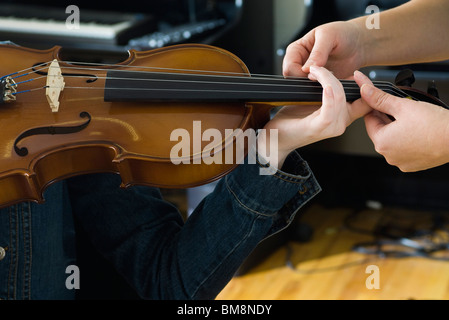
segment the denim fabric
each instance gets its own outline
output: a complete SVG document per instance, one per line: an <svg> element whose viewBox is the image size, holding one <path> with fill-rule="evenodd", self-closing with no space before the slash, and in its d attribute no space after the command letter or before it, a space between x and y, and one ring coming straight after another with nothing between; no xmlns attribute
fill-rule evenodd
<svg viewBox="0 0 449 320"><path fill-rule="evenodd" d="M119 176L112 174L100 174L81 176L51 185L44 194L47 201L43 204L23 203L0 210L0 247L6 248L6 256L0 263L0 299L75 299L75 290L66 288L67 266L78 265L74 223L79 224L97 250L104 256L127 281L142 299L213 299L229 281L244 260L260 241L288 226L298 209L319 192L320 188L308 166L296 153L292 153L282 170L273 175L260 175L260 165L243 164L220 181L213 192L203 200L185 223L177 208L163 200L158 189L137 186L121 190ZM81 281L79 291L83 290L83 269L80 268Z"/></svg>
<svg viewBox="0 0 449 320"><path fill-rule="evenodd" d="M0 299L74 299L75 291L66 289L65 282L67 275L65 271L67 266L76 264L73 220L64 183L58 183L49 187L45 193L45 197L49 201L41 205L26 202L0 210L0 246L6 249L6 254L3 260L0 260Z"/></svg>

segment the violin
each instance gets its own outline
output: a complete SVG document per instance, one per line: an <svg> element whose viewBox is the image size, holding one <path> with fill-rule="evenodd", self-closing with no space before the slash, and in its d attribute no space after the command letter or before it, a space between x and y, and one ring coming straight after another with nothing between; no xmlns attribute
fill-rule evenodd
<svg viewBox="0 0 449 320"><path fill-rule="evenodd" d="M61 46L45 50L37 50L9 43L0 45L0 124L2 131L0 142L0 208L24 201L44 202L43 192L51 183L78 175L105 172L120 174L123 187L140 184L162 188L187 188L212 182L231 172L239 163L235 161L226 161L225 148L235 148L236 136L228 131L243 135L248 128L259 129L268 121L273 108L285 105L315 105L321 101L322 89L320 84L305 78L284 78L280 76L252 75L244 63L235 55L218 47L196 44L183 44L142 52L131 50L127 59L117 64L98 64L64 61L60 59ZM377 87L396 96L418 99L428 98L433 103L446 107L440 100L414 90L407 90L385 82L375 82ZM171 136L179 128L190 134L191 152L178 155L178 162L173 162L173 149L180 142ZM360 89L354 81L342 80L347 100L352 102L360 97ZM211 129L220 132L220 138L213 141L202 139L196 147L194 137L205 133ZM208 156L224 160L208 163L200 160Z"/></svg>

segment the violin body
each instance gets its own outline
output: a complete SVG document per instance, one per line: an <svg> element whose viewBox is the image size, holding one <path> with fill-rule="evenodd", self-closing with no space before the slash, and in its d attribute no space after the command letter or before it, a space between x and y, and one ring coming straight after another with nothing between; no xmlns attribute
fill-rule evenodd
<svg viewBox="0 0 449 320"><path fill-rule="evenodd" d="M212 128L220 130L223 138L213 149L216 154L232 143L232 137L226 137L225 129L261 128L269 119L269 111L272 106L259 105L256 109L251 104L231 102L208 103L184 102L104 102L105 77L109 69L121 70L133 65L133 71L140 71L139 67L161 67L172 72L179 70L200 70L212 73L223 71L239 74L243 77L249 76L249 72L243 62L229 52L206 45L182 45L145 52L130 51L128 60L112 66L79 67L70 69L74 64L59 62L64 77L65 87L60 93L58 111L53 113L42 89L18 94L15 102L0 104L0 124L2 131L0 146L0 207L23 201L43 202L43 192L47 186L56 181L77 175L102 172L120 173L123 187L137 184L168 188L185 188L211 182L225 175L236 167L238 163L203 165L194 159L204 155L191 153L190 164L173 164L170 157L171 150L180 141L170 141L171 133L178 128L185 128L194 138L193 121L201 121L201 130ZM17 90L28 90L45 86L45 73L39 65L59 58L60 47L44 51L25 48L13 45L0 45L1 75L7 75L25 69L31 70L30 74L15 79L21 82L33 78L42 77L33 81L21 83ZM211 141L201 141L201 152L210 146ZM73 128L67 130L57 128ZM89 88L84 90L75 88Z"/></svg>

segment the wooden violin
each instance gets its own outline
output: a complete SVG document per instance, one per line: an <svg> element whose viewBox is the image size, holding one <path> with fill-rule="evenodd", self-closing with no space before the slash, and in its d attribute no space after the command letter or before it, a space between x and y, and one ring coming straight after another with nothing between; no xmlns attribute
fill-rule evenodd
<svg viewBox="0 0 449 320"><path fill-rule="evenodd" d="M233 170L239 163L224 160L220 163L206 164L195 161L206 153L216 155L234 143L235 137L227 135L228 130L260 128L270 119L270 112L275 106L314 104L321 101L322 89L319 83L305 79L287 79L277 76L251 75L244 63L236 56L225 50L207 45L189 44L167 47L145 52L130 51L128 59L120 63L108 65L61 61L59 57L61 47L45 50L38 50L3 43L0 47L0 124L2 132L0 143L0 208L23 201L42 202L44 189L52 183L76 175L103 172L120 173L123 187L139 184L165 188L185 188L212 182ZM186 156L189 160L176 165L169 156L177 142L170 139L173 130L183 128L195 136L194 122L200 122L202 132L212 128L222 133L221 141L201 141L201 145ZM401 97L414 97L413 92L407 92L387 82L379 82L374 84L385 91ZM342 81L349 102L360 98L360 88L353 81ZM433 98L432 102L445 106L441 101Z"/></svg>

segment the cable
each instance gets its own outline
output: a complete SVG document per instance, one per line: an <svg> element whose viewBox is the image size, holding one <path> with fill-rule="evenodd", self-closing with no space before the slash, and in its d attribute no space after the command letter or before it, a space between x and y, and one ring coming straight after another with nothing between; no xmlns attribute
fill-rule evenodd
<svg viewBox="0 0 449 320"><path fill-rule="evenodd" d="M367 258L355 261L349 262L339 265L322 268L317 268L305 270L298 267L293 264L291 258L293 251L290 244L286 244L286 266L292 270L297 273L304 274L311 274L328 272L340 270L348 268L365 264L374 260L378 260L378 257L371 258Z"/></svg>
<svg viewBox="0 0 449 320"><path fill-rule="evenodd" d="M367 257L357 261L349 262L334 266L323 268L305 270L297 267L292 261L293 248L290 243L286 243L286 266L296 272L303 274L312 274L339 270L368 263L375 260L387 258L398 258L419 257L432 260L443 261L449 261L449 217L448 213L436 212L420 212L408 211L403 214L394 211L393 208L373 211L382 215L372 229L356 226L354 222L363 213L374 213L365 209L355 209L344 218L343 223L343 227L349 231L374 237L373 241L360 242L353 245L350 251L361 253L367 255Z"/></svg>

